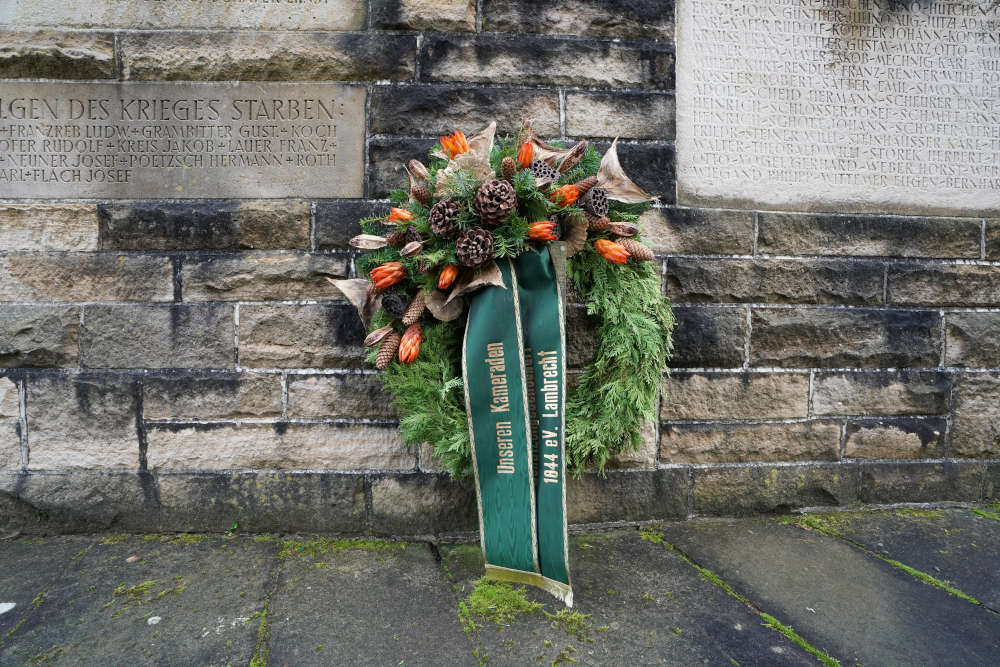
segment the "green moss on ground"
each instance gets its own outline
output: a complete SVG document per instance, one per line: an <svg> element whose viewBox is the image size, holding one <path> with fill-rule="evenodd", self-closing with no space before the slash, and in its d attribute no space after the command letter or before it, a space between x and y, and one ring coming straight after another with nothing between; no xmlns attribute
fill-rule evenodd
<svg viewBox="0 0 1000 667"><path fill-rule="evenodd" d="M583 613L569 609L562 609L554 614L544 612L548 618L552 619L552 627L559 629L583 642L594 643L590 636L593 627L591 619L592 615Z"/></svg>
<svg viewBox="0 0 1000 667"><path fill-rule="evenodd" d="M407 547L407 543L382 540L325 538L314 537L310 539L302 540L271 538L279 547L279 559L286 560L297 557L304 557L315 558L332 553L340 553L351 550L359 550L373 552L381 552L403 550Z"/></svg>
<svg viewBox="0 0 1000 667"><path fill-rule="evenodd" d="M545 605L528 600L524 586L514 586L508 583L492 580L485 577L476 581L470 594L459 602L459 616L467 633L474 631L483 625L476 620L484 622L490 621L499 626L509 625L520 615L537 613Z"/></svg>
<svg viewBox="0 0 1000 667"><path fill-rule="evenodd" d="M118 618L130 610L171 595L179 595L187 588L187 581L182 577L176 577L171 583L158 580L147 580L131 586L124 581L113 591L111 600L104 605L104 609L114 609L113 618Z"/></svg>

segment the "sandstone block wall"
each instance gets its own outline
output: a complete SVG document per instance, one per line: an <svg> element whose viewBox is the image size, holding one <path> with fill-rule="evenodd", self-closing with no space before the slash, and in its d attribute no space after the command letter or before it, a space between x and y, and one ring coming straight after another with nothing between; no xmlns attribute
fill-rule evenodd
<svg viewBox="0 0 1000 667"><path fill-rule="evenodd" d="M448 0L342 0L343 20L311 30L308 23L272 29L217 25L200 27L0 26L0 79L101 81L334 81L361 85L367 94L364 197L353 199L3 199L0 203L0 523L80 529L103 526L147 530L297 529L408 535L474 529L473 485L446 479L428 452L405 449L377 373L362 364L361 323L325 280L355 275L348 243L360 216L387 209L387 191L403 182L402 160L423 155L441 133L498 120L503 134L532 117L541 136L590 140L602 150L619 134L623 166L643 188L662 197L643 221L679 321L672 376L664 379L658 425L649 425L644 450L619 461L605 480L590 474L570 486L570 519L578 523L772 511L802 506L998 498L1000 479L1000 219L784 212L683 207L675 204L674 17L672 2L604 0ZM582 308L569 309L571 367L585 365L596 341Z"/></svg>

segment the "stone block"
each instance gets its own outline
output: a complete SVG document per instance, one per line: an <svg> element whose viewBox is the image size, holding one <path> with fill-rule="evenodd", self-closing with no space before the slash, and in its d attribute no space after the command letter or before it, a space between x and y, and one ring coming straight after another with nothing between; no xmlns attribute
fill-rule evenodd
<svg viewBox="0 0 1000 667"><path fill-rule="evenodd" d="M387 210L388 206L357 200L330 200L316 203L315 210L314 233L317 250L345 250L350 248L349 243L350 239L363 232L359 223L361 219L375 215L376 211Z"/></svg>
<svg viewBox="0 0 1000 667"><path fill-rule="evenodd" d="M478 530L478 518L474 483L472 479L452 480L445 474L416 473L408 475L380 476L373 478L371 486L373 513L373 530L376 535L391 536L424 536L450 532Z"/></svg>
<svg viewBox="0 0 1000 667"><path fill-rule="evenodd" d="M919 367L936 366L940 355L940 315L932 311L907 311L813 308L797 310L788 309L754 308L752 312L750 358L751 366L808 368L813 367Z"/></svg>
<svg viewBox="0 0 1000 667"><path fill-rule="evenodd" d="M340 81L407 80L413 77L415 68L416 36L400 34L297 32L264 31L260 32L218 32L149 31L122 33L120 39L122 75L125 80L248 81Z"/></svg>
<svg viewBox="0 0 1000 667"><path fill-rule="evenodd" d="M189 305L184 304L164 305L98 305L85 307L80 347L81 366L92 368L233 368L235 361L233 327L233 306L221 304Z"/></svg>
<svg viewBox="0 0 1000 667"><path fill-rule="evenodd" d="M43 30L0 30L0 44L4 45L0 55L0 78L13 79L111 79L116 77L114 34L109 32L78 32Z"/></svg>
<svg viewBox="0 0 1000 667"><path fill-rule="evenodd" d="M863 459L911 459L942 458L945 452L944 445L946 426L945 418L918 419L914 418L891 418L887 419L869 419L848 421L846 429L845 457Z"/></svg>
<svg viewBox="0 0 1000 667"><path fill-rule="evenodd" d="M350 269L347 255L324 254L280 251L276 252L254 252L224 255L203 255L184 259L181 272L182 293L184 301L260 301L273 300L342 299L341 294L326 280L346 278Z"/></svg>
<svg viewBox="0 0 1000 667"><path fill-rule="evenodd" d="M565 310L566 324L566 350L567 366L571 368L581 368L593 361L596 351L598 342L597 335L597 318L587 315L585 306L570 303Z"/></svg>
<svg viewBox="0 0 1000 667"><path fill-rule="evenodd" d="M812 408L815 415L938 415L947 413L951 383L947 374L931 371L903 371L817 373L814 379Z"/></svg>
<svg viewBox="0 0 1000 667"><path fill-rule="evenodd" d="M746 324L746 311L742 308L703 306L674 306L673 310L677 323L673 333L674 349L671 368L699 368L706 367L739 368L744 362L744 340Z"/></svg>
<svg viewBox="0 0 1000 667"><path fill-rule="evenodd" d="M98 249L98 236L97 207L94 203L58 202L0 203L0 246L8 251L91 251Z"/></svg>
<svg viewBox="0 0 1000 667"><path fill-rule="evenodd" d="M950 312L945 315L945 330L946 342L944 363L948 366L984 367L993 368L1000 367L1000 312Z"/></svg>
<svg viewBox="0 0 1000 667"><path fill-rule="evenodd" d="M688 514L688 470L676 468L645 471L608 471L604 477L589 473L583 475L580 479L570 478L567 483L567 503L569 524L601 523L615 521L674 520L685 519Z"/></svg>
<svg viewBox="0 0 1000 667"><path fill-rule="evenodd" d="M675 150L673 142L645 142L641 143L619 143L617 150L622 167L627 175L644 190L651 195L658 196L660 201L665 204L673 204L675 199ZM594 147L602 156L611 145L605 142L593 142Z"/></svg>
<svg viewBox="0 0 1000 667"><path fill-rule="evenodd" d="M655 0L527 0L485 0L483 7L483 29L492 32L560 34L631 39L645 39L672 42L674 38L674 3Z"/></svg>
<svg viewBox="0 0 1000 667"><path fill-rule="evenodd" d="M336 304L285 305L240 306L239 340L239 357L241 366L255 368L357 368L364 365L364 351L363 343L366 333L355 308L345 303Z"/></svg>
<svg viewBox="0 0 1000 667"><path fill-rule="evenodd" d="M173 297L173 272L171 259L166 257L116 255L112 254L14 253L0 257L0 301L40 302L53 301L170 301Z"/></svg>
<svg viewBox="0 0 1000 667"><path fill-rule="evenodd" d="M608 470L620 470L653 469L657 467L659 444L659 425L655 421L643 420L640 431L642 439L640 447L633 451L612 453L605 465ZM590 471L595 470L591 467Z"/></svg>
<svg viewBox="0 0 1000 667"><path fill-rule="evenodd" d="M310 245L310 204L301 200L267 201L241 200L198 200L187 202L167 201L105 202L98 205L103 250L189 250L308 249Z"/></svg>
<svg viewBox="0 0 1000 667"><path fill-rule="evenodd" d="M571 92L566 94L566 133L574 137L593 137L635 139L670 140L674 138L675 100L671 94L620 92L611 93L593 92Z"/></svg>
<svg viewBox="0 0 1000 667"><path fill-rule="evenodd" d="M27 403L27 419L29 434L29 470L57 470L78 469L101 470L138 470L140 457L137 415L137 383L134 378L118 374L98 374L86 373L29 375L26 380Z"/></svg>
<svg viewBox="0 0 1000 667"><path fill-rule="evenodd" d="M954 457L969 458L1000 458L1000 373L965 373L955 379L953 415L953 422L950 445L950 455Z"/></svg>
<svg viewBox="0 0 1000 667"><path fill-rule="evenodd" d="M48 367L77 366L78 342L81 309L77 307L24 305L5 305L0 308L0 367Z"/></svg>
<svg viewBox="0 0 1000 667"><path fill-rule="evenodd" d="M0 377L0 418L8 417L15 418L20 416L20 403L18 385L14 379L6 377Z"/></svg>
<svg viewBox="0 0 1000 667"><path fill-rule="evenodd" d="M806 259L802 260L770 259L719 259L678 257L667 259L665 281L667 292L674 302L769 303L784 304L791 303L814 304L881 305L883 290L883 266L875 263Z"/></svg>
<svg viewBox="0 0 1000 667"><path fill-rule="evenodd" d="M753 253L754 224L752 212L715 209L700 209L664 207L651 209L642 215L639 222L642 232L643 241L658 254L685 254L700 255L723 254L749 254Z"/></svg>
<svg viewBox="0 0 1000 667"><path fill-rule="evenodd" d="M21 427L18 419L0 418L0 470L18 470L22 467L21 453Z"/></svg>
<svg viewBox="0 0 1000 667"><path fill-rule="evenodd" d="M982 307L1000 305L1000 267L976 265L912 265L894 264L889 268L887 292L888 303L896 305L930 305L935 306Z"/></svg>
<svg viewBox="0 0 1000 667"><path fill-rule="evenodd" d="M523 121L531 118L536 133L542 137L557 137L561 134L558 96L556 92L528 89L462 87L432 85L428 86L379 86L374 89L371 104L372 132L376 134L437 137L461 128L468 136L496 119L498 136L516 135ZM418 153L410 157L420 159L426 154Z"/></svg>
<svg viewBox="0 0 1000 667"><path fill-rule="evenodd" d="M984 500L989 501L1000 501L1000 463L989 463L987 467L986 481L984 485Z"/></svg>
<svg viewBox="0 0 1000 667"><path fill-rule="evenodd" d="M1000 219L991 219L986 221L985 235L985 259L990 260L996 260L1000 259Z"/></svg>
<svg viewBox="0 0 1000 667"><path fill-rule="evenodd" d="M697 468L693 471L694 477L693 500L695 513L710 515L749 515L767 513L786 513L796 508L826 506L846 506L857 501L859 494L857 470L853 465L827 464L806 464L808 465L705 468Z"/></svg>
<svg viewBox="0 0 1000 667"><path fill-rule="evenodd" d="M411 470L416 469L416 455L402 443L395 426L380 426L360 424L306 423L275 422L270 424L246 423L149 424L147 458L150 471L271 470Z"/></svg>
<svg viewBox="0 0 1000 667"><path fill-rule="evenodd" d="M340 373L319 375L288 375L288 416L292 418L350 418L393 419L399 416L392 404L392 396L383 387L381 375L369 374Z"/></svg>
<svg viewBox="0 0 1000 667"><path fill-rule="evenodd" d="M434 34L425 37L421 51L421 79L430 82L468 82L505 84L515 81L522 85L568 86L594 88L639 88L672 90L674 85L674 54L667 45L650 43L638 48L613 42L594 42L543 37L481 34L475 37Z"/></svg>
<svg viewBox="0 0 1000 667"><path fill-rule="evenodd" d="M669 463L693 463L771 461L805 461L838 460L840 451L840 424L810 421L790 423L666 425L661 429L660 460Z"/></svg>
<svg viewBox="0 0 1000 667"><path fill-rule="evenodd" d="M475 32L476 6L475 0L371 0L371 23L374 28L393 30L423 30L445 32Z"/></svg>
<svg viewBox="0 0 1000 667"><path fill-rule="evenodd" d="M408 188L408 179L404 166L410 159L421 159L428 154L429 149L437 143L437 139L425 138L414 139L394 138L376 138L369 140L369 162L367 180L367 196L374 198L387 198L393 190Z"/></svg>
<svg viewBox="0 0 1000 667"><path fill-rule="evenodd" d="M274 418L282 416L282 389L281 376L276 374L248 373L202 373L173 372L148 376L143 379L143 418L148 419L178 419L223 420L247 418Z"/></svg>
<svg viewBox="0 0 1000 667"><path fill-rule="evenodd" d="M879 504L952 501L978 502L981 498L986 464L969 462L908 462L902 463L880 462L866 462L860 464L860 493L862 502Z"/></svg>
<svg viewBox="0 0 1000 667"><path fill-rule="evenodd" d="M673 374L664 380L660 416L664 420L777 419L803 418L808 416L809 376L805 374L775 373L771 374L751 373L682 373Z"/></svg>
<svg viewBox="0 0 1000 667"><path fill-rule="evenodd" d="M29 473L6 480L0 475L0 508L6 495L15 502L15 528L20 528L29 533L57 533L94 532L111 529L147 532L155 529L155 488L150 477L132 472L82 471ZM0 512L0 525L8 518L4 512ZM211 530L206 527L194 530Z"/></svg>
<svg viewBox="0 0 1000 667"><path fill-rule="evenodd" d="M905 216L873 216L814 214L794 214L762 212L759 216L758 250L762 253L782 255L836 255L902 257L980 258L981 221L965 218L932 218Z"/></svg>

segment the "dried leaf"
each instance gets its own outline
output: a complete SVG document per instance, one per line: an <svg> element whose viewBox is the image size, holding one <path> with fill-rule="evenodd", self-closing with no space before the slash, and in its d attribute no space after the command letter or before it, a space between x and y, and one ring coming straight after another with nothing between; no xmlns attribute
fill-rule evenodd
<svg viewBox="0 0 1000 667"><path fill-rule="evenodd" d="M366 250L373 250L380 249L386 246L388 242L387 239L381 236L366 234L361 234L354 237L349 241L349 245L357 249Z"/></svg>
<svg viewBox="0 0 1000 667"><path fill-rule="evenodd" d="M525 121L524 126L525 132L524 141L532 143L533 149L533 158L537 160L541 160L554 167L559 164L575 151L579 151L581 158L586 149L587 145L587 141L582 141L570 148L559 148L548 144L539 139L535 134L532 125L532 121Z"/></svg>
<svg viewBox="0 0 1000 667"><path fill-rule="evenodd" d="M468 172L478 179L483 180L496 176L489 162L489 157L493 146L496 130L496 121L492 121L486 128L467 138L470 147L469 151L455 156L444 169L438 170L435 188L435 196L440 199L447 196L447 189L449 178L459 170ZM434 156L448 159L448 155L438 152Z"/></svg>
<svg viewBox="0 0 1000 667"><path fill-rule="evenodd" d="M420 180L425 184L429 184L429 173L426 167L419 161L415 159L411 159L408 164L408 170L411 174L411 176ZM411 188L413 184L412 177L411 179Z"/></svg>
<svg viewBox="0 0 1000 667"><path fill-rule="evenodd" d="M367 329L373 316L381 307L382 295L376 291L370 281L362 279L348 279L336 280L328 277L327 280L337 288L357 310L364 325Z"/></svg>
<svg viewBox="0 0 1000 667"><path fill-rule="evenodd" d="M589 142L584 139L570 149L570 152L559 162L558 171L564 174L577 165L583 157L589 146Z"/></svg>
<svg viewBox="0 0 1000 667"><path fill-rule="evenodd" d="M422 251L424 247L424 243L421 241L413 241L408 243L401 249L400 254L403 257L411 257Z"/></svg>
<svg viewBox="0 0 1000 667"><path fill-rule="evenodd" d="M625 174L620 164L616 146L618 139L617 137L603 157L597 176L598 186L605 190L608 198L628 203L639 203L649 201L657 198L646 193Z"/></svg>
<svg viewBox="0 0 1000 667"><path fill-rule="evenodd" d="M473 292L483 287L490 286L497 286L506 289L499 267L495 261L489 263L486 267L473 274L467 274L461 278L457 282L446 300L446 304L450 303L464 294Z"/></svg>
<svg viewBox="0 0 1000 667"><path fill-rule="evenodd" d="M636 224L629 222L613 222L608 226L608 230L613 234L623 237L634 237L638 232L638 227Z"/></svg>
<svg viewBox="0 0 1000 667"><path fill-rule="evenodd" d="M459 300L448 302L448 294L440 290L434 290L431 294L426 297L425 305L434 317L441 321L451 321L459 317L462 313L464 309L464 304Z"/></svg>
<svg viewBox="0 0 1000 667"><path fill-rule="evenodd" d="M388 334L393 331L393 326L389 324L368 334L368 335L364 341L364 347L371 347L379 343Z"/></svg>
<svg viewBox="0 0 1000 667"><path fill-rule="evenodd" d="M588 223L586 217L580 213L575 213L566 216L564 220L564 238L566 250L566 256L571 257L584 248L587 242L588 228Z"/></svg>

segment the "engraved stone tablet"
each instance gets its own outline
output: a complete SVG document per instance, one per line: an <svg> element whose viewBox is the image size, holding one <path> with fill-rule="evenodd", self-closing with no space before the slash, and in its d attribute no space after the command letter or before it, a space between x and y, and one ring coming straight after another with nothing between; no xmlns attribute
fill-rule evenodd
<svg viewBox="0 0 1000 667"><path fill-rule="evenodd" d="M1000 208L1000 3L995 0L678 0L677 87L678 200L683 203L803 210L878 211L981 214Z"/></svg>
<svg viewBox="0 0 1000 667"><path fill-rule="evenodd" d="M0 197L173 198L208 198L363 197L365 88L337 84L233 83L8 83L0 83Z"/></svg>

